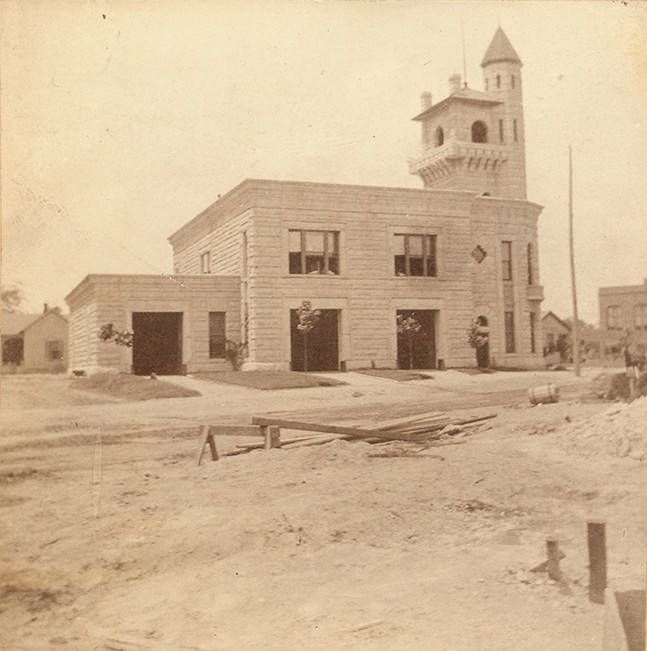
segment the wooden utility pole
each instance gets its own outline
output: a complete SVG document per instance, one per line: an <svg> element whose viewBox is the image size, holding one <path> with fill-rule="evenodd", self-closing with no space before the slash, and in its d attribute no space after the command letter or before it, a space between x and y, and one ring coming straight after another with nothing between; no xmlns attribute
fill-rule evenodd
<svg viewBox="0 0 647 651"><path fill-rule="evenodd" d="M573 219L573 197L572 178L573 174L572 167L572 148L569 144L569 233L570 259L572 294L573 310L572 345L574 367L575 376L580 376L580 360L577 301L574 250Z"/></svg>

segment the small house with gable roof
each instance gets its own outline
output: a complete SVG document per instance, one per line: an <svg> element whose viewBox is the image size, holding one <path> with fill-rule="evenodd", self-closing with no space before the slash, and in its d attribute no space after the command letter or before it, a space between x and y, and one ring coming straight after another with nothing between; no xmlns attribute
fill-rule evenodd
<svg viewBox="0 0 647 651"><path fill-rule="evenodd" d="M56 310L50 310L46 303L42 314L27 314L2 310L0 326L2 345L2 368L4 372L62 372L66 370L68 359L68 320Z"/></svg>

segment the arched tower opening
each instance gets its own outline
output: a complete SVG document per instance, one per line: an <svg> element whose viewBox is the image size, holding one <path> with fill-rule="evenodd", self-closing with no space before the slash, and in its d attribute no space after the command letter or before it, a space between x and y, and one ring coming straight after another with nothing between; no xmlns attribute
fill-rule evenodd
<svg viewBox="0 0 647 651"><path fill-rule="evenodd" d="M472 124L471 129L471 136L472 142L479 143L487 143L487 127L485 123L481 120L477 120Z"/></svg>
<svg viewBox="0 0 647 651"><path fill-rule="evenodd" d="M436 147L438 147L444 144L444 132L443 130L440 126L436 128L434 138L434 143Z"/></svg>

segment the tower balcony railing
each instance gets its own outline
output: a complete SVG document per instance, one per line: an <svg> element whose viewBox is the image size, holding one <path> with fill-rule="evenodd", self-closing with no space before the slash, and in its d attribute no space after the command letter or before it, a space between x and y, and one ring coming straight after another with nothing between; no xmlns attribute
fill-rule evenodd
<svg viewBox="0 0 647 651"><path fill-rule="evenodd" d="M409 159L409 172L415 175L422 170L436 166L453 159L471 159L478 165L484 164L488 165L503 162L508 158L510 146L505 144L487 143L477 143L466 141L460 141L455 138L451 138L444 144L438 147L431 145L426 145L421 156Z"/></svg>

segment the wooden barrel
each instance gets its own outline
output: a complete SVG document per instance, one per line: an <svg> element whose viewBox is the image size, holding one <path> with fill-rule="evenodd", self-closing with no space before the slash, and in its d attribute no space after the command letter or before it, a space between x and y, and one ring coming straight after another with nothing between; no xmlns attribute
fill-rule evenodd
<svg viewBox="0 0 647 651"><path fill-rule="evenodd" d="M544 386L531 388L529 391L529 400L531 404L550 403L555 403L559 401L559 388L553 384L551 383Z"/></svg>

